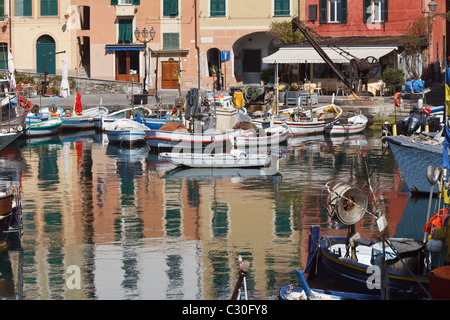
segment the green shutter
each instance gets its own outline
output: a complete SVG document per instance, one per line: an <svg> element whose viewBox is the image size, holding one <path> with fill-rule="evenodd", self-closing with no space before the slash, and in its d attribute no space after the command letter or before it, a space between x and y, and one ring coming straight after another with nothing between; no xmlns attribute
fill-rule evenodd
<svg viewBox="0 0 450 320"><path fill-rule="evenodd" d="M384 3L385 3L384 6L384 22L388 22L388 0L385 0Z"/></svg>
<svg viewBox="0 0 450 320"><path fill-rule="evenodd" d="M179 34L177 33L164 33L163 36L163 49L179 49Z"/></svg>
<svg viewBox="0 0 450 320"><path fill-rule="evenodd" d="M274 0L274 15L289 15L290 13L290 0Z"/></svg>
<svg viewBox="0 0 450 320"><path fill-rule="evenodd" d="M118 43L131 43L132 41L132 36L133 32L132 27L132 19L119 19L119 26Z"/></svg>
<svg viewBox="0 0 450 320"><path fill-rule="evenodd" d="M41 0L41 16L57 16L58 14L58 0Z"/></svg>
<svg viewBox="0 0 450 320"><path fill-rule="evenodd" d="M225 0L211 0L210 3L210 16L225 16L226 12L225 11Z"/></svg>
<svg viewBox="0 0 450 320"><path fill-rule="evenodd" d="M4 0L0 0L0 20L4 20L4 16L5 12L4 7Z"/></svg>
<svg viewBox="0 0 450 320"><path fill-rule="evenodd" d="M163 3L163 16L170 16L174 15L177 16L178 14L178 0L164 0Z"/></svg>
<svg viewBox="0 0 450 320"><path fill-rule="evenodd" d="M341 14L342 18L341 22L343 23L347 23L347 0L342 0L341 3Z"/></svg>
<svg viewBox="0 0 450 320"><path fill-rule="evenodd" d="M118 0L111 0L111 5L118 5Z"/></svg>
<svg viewBox="0 0 450 320"><path fill-rule="evenodd" d="M40 14L41 16L45 16L49 15L48 10L48 1L50 0L41 0L41 10Z"/></svg>
<svg viewBox="0 0 450 320"><path fill-rule="evenodd" d="M32 0L23 0L23 11L22 15L25 16L32 16Z"/></svg>
<svg viewBox="0 0 450 320"><path fill-rule="evenodd" d="M327 23L328 18L327 17L327 0L320 0L320 14L319 12L320 18L320 23Z"/></svg>
<svg viewBox="0 0 450 320"><path fill-rule="evenodd" d="M133 0L133 5L140 5L140 0Z"/></svg>
<svg viewBox="0 0 450 320"><path fill-rule="evenodd" d="M371 15L372 11L371 4L371 0L363 0L363 15L364 23L370 23L371 21Z"/></svg>

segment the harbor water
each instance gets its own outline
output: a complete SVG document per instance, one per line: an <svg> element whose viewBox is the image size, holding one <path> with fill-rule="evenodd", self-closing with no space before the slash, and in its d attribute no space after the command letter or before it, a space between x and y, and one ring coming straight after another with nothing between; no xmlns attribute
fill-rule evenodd
<svg viewBox="0 0 450 320"><path fill-rule="evenodd" d="M147 146L130 149L109 144L106 135L92 131L81 132L44 139L19 139L0 152L1 182L14 181L21 186L24 224L22 251L6 251L1 254L0 296L4 299L142 299L197 300L230 299L238 278L238 256L251 263L246 282L249 299L277 299L280 286L297 284L294 268L303 269L306 265L308 232L311 225L320 225L322 234L346 236L347 229L329 218L323 203L323 188L329 181L351 183L364 189L370 197L369 212L375 210L367 183L368 171L375 198L381 203L389 215L389 236L422 239L423 235L420 231L425 223L427 199L410 199L401 175L389 150L384 149L378 132L367 130L363 134L346 137L326 138L322 135L289 139L287 145L281 147L281 157L278 163L279 173L273 176L251 171L232 172L220 171L213 174L208 169L172 170L176 167L148 150ZM378 237L378 231L375 217L367 213L355 227L362 237ZM366 155L367 167L362 155L363 151Z"/></svg>

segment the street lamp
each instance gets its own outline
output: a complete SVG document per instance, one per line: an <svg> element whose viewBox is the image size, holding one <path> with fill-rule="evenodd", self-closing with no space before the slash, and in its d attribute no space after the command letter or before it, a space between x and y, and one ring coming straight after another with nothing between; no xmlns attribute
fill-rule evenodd
<svg viewBox="0 0 450 320"><path fill-rule="evenodd" d="M147 43L153 40L155 36L156 32L152 25L149 33L146 28L143 29L142 32L136 27L134 33L136 40L141 42L144 43L145 49L144 55L145 65L145 74L143 82L143 93L148 93L145 87L145 86L147 79ZM146 39L149 35L150 33L150 39ZM139 39L140 37L141 35L143 39Z"/></svg>
<svg viewBox="0 0 450 320"><path fill-rule="evenodd" d="M428 50L427 51L427 60L428 66L426 72L427 77L433 77L431 69L431 53L433 45L433 22L435 18L435 13L437 9L438 4L433 0L432 0L428 2L428 11L424 10L422 12L428 14L427 33Z"/></svg>
<svg viewBox="0 0 450 320"><path fill-rule="evenodd" d="M429 11L432 13L434 13L437 9L437 3L433 0L431 0L428 4Z"/></svg>

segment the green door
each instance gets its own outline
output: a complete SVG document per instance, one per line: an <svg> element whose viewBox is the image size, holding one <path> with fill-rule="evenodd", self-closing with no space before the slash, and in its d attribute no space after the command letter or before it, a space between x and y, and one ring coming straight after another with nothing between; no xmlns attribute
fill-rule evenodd
<svg viewBox="0 0 450 320"><path fill-rule="evenodd" d="M55 53L56 46L53 38L47 35L45 35L40 37L37 41L36 46L36 59L37 73L44 73L44 62L45 64L45 70L50 74L55 74L56 72L55 59L55 55L49 55L51 53ZM43 62L42 55L47 55L49 56L45 56Z"/></svg>

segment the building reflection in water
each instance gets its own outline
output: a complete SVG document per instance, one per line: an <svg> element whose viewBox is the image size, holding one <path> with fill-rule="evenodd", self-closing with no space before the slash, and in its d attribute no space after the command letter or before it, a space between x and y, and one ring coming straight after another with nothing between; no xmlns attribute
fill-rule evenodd
<svg viewBox="0 0 450 320"><path fill-rule="evenodd" d="M18 169L23 196L25 232L23 238L23 298L28 299L230 299L238 274L238 255L251 262L247 283L251 299L274 299L281 284L295 283L293 268L301 268L306 252L307 227L311 224L327 224L328 218L319 201L320 190L329 179L362 175L362 166L353 160L349 153L339 150L323 139L315 141L296 141L294 147L286 149L279 165L284 179L264 176L213 176L196 171L169 171L175 167L148 152L148 148L126 149L111 145L102 140L104 136L87 132L74 135L63 135L58 142L34 144L20 142L15 147L25 165ZM81 289L70 289L66 286L67 268L72 265L79 266L81 271ZM381 175L389 175L389 170L373 177L382 180Z"/></svg>

